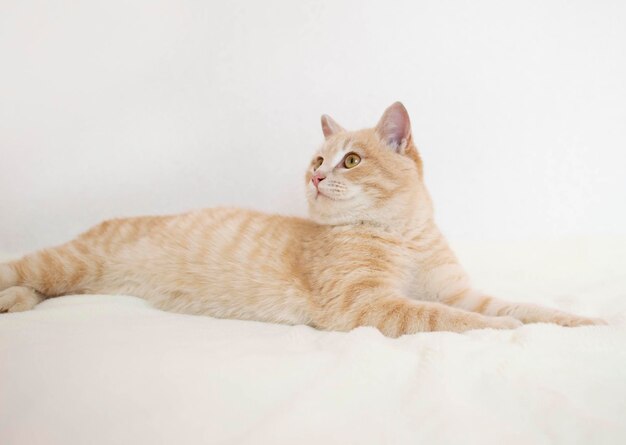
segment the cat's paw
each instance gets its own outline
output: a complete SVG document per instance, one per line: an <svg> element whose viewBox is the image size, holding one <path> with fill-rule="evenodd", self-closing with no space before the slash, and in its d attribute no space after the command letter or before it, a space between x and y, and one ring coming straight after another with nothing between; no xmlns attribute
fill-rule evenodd
<svg viewBox="0 0 626 445"><path fill-rule="evenodd" d="M594 325L607 325L607 322L599 318L594 318L579 316L571 314L565 313L556 313L549 322L557 324L562 326L569 327L587 326Z"/></svg>
<svg viewBox="0 0 626 445"><path fill-rule="evenodd" d="M42 301L42 297L32 289L27 287L14 286L0 292L0 312L16 312L25 311L33 308L37 304Z"/></svg>

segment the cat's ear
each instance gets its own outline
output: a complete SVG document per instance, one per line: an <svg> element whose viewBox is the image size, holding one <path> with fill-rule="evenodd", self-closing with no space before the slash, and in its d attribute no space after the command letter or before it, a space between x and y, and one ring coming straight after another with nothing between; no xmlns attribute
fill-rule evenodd
<svg viewBox="0 0 626 445"><path fill-rule="evenodd" d="M401 102L396 102L388 107L383 114L376 127L376 131L385 144L394 150L399 153L403 152L407 146L411 135L410 120L407 110Z"/></svg>
<svg viewBox="0 0 626 445"><path fill-rule="evenodd" d="M321 116L321 123L324 136L327 140L331 136L338 133L346 131L341 126L328 115L325 114Z"/></svg>

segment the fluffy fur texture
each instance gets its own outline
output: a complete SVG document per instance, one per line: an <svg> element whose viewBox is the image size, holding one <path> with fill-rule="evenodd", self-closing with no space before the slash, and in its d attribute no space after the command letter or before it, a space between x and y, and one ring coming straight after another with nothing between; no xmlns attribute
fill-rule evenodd
<svg viewBox="0 0 626 445"><path fill-rule="evenodd" d="M64 245L40 251L0 266L0 311L20 311L30 309L46 297L82 293L125 294L142 297L165 311L292 324L306 324L322 329L347 331L359 326L374 326L391 337L425 331L461 331L483 328L507 329L534 322L549 322L569 326L601 324L601 320L581 317L534 305L505 302L472 289L466 275L433 220L432 204L423 180L422 162L412 139L408 114L402 104L394 103L385 112L375 128L348 132L328 116L321 116L325 140L306 173L307 193L311 220L226 208L205 210L174 216L142 217L106 221Z"/></svg>

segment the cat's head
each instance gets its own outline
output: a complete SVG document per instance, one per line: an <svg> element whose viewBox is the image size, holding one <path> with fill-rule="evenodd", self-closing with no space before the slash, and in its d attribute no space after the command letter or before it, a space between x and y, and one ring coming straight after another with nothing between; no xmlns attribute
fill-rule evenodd
<svg viewBox="0 0 626 445"><path fill-rule="evenodd" d="M323 115L321 120L325 141L313 158L306 174L306 190L310 216L317 223L337 225L370 222L388 225L417 218L429 217L432 211L430 201L422 180L422 162L412 140L409 116L405 108L399 101L386 109L375 128L348 132L327 115Z"/></svg>

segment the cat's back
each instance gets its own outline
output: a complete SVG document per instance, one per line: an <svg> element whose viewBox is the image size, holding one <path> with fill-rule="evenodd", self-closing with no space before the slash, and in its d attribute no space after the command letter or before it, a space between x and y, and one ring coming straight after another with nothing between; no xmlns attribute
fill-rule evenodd
<svg viewBox="0 0 626 445"><path fill-rule="evenodd" d="M169 223L171 231L167 234L177 239L180 246L190 249L208 250L218 254L221 258L245 262L254 262L288 254L297 247L298 241L309 237L319 229L315 223L302 218L265 213L246 209L227 207L219 207L200 210L185 214Z"/></svg>
<svg viewBox="0 0 626 445"><path fill-rule="evenodd" d="M97 258L104 258L109 266L123 268L134 265L142 268L149 263L155 271L165 268L169 270L184 270L191 267L214 271L221 274L235 271L241 274L251 270L285 270L291 264L295 262L303 240L310 238L319 226L309 220L232 207L218 207L198 210L176 215L130 217L105 221L79 236L74 244Z"/></svg>
<svg viewBox="0 0 626 445"><path fill-rule="evenodd" d="M298 243L312 236L320 229L317 224L302 218L265 213L253 210L229 207L217 207L190 212L171 218L155 229L151 237L152 244L170 251L174 250L189 257L192 262L205 262L210 261L224 263L243 267L262 264L282 259L287 261L298 249Z"/></svg>

